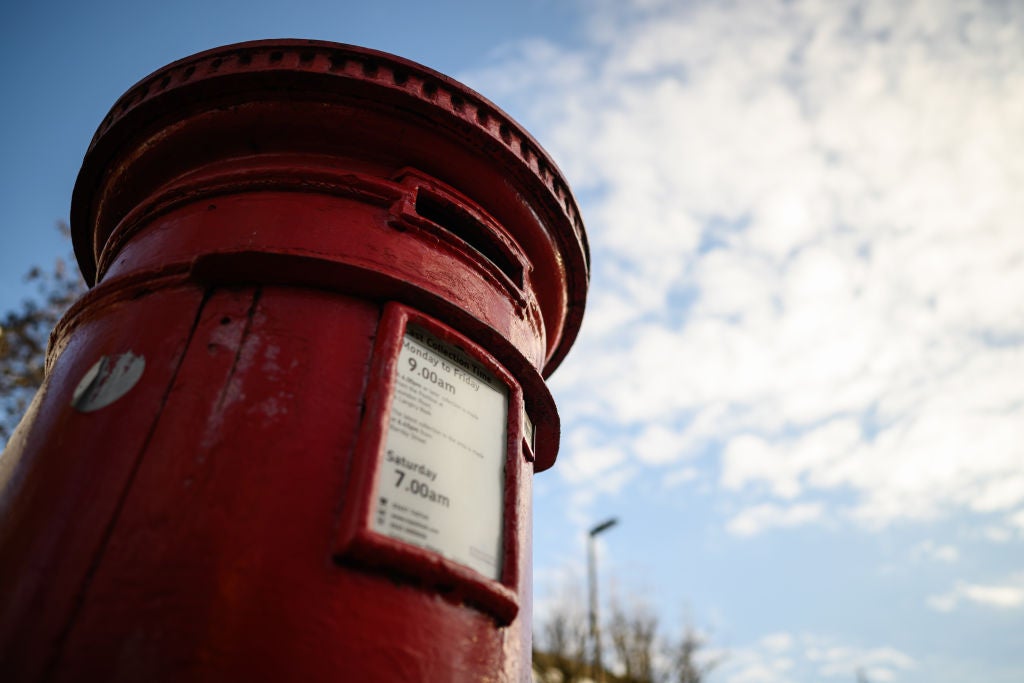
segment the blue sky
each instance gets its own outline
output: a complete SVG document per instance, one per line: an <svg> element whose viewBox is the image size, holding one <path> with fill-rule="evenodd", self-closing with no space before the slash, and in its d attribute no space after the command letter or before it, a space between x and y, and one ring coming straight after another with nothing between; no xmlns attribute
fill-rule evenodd
<svg viewBox="0 0 1024 683"><path fill-rule="evenodd" d="M611 514L622 520L602 541L602 586L625 599L643 600L673 629L688 619L727 655L711 679L725 683L852 681L860 669L874 682L1024 681L1024 195L1024 10L1014 2L719 2L526 0L518 3L294 3L107 3L28 6L7 10L3 24L0 195L0 304L9 308L21 295L23 270L67 250L51 224L66 216L74 177L93 131L115 99L134 82L167 62L215 45L266 37L308 37L360 44L401 54L465 81L520 120L554 156L579 198L593 249L592 289L581 339L551 381L565 427L559 463L535 480L535 591L538 615L582 588L585 528Z"/></svg>

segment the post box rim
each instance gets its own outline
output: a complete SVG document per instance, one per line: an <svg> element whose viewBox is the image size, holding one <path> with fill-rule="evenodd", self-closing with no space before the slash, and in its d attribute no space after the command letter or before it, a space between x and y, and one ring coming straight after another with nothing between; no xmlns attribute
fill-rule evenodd
<svg viewBox="0 0 1024 683"><path fill-rule="evenodd" d="M523 189L537 197L554 224L547 224L565 267L566 305L560 338L550 348L543 372L546 377L558 366L578 336L589 286L590 250L579 208L563 173L544 148L525 129L493 102L456 80L419 63L386 52L348 44L306 39L267 39L223 45L185 57L152 72L127 90L114 104L92 138L74 188L71 210L71 229L76 256L86 280L92 283L96 272L96 255L93 250L93 197L104 182L106 162L169 101L178 106L182 100L192 104L201 100L212 82L222 83L238 75L256 73L270 78L303 72L386 88L390 94L425 105L447 117L458 119L458 123L503 151L501 163L515 165L517 181L531 186ZM362 68L332 70L333 59L358 61ZM397 75L414 76L424 85L420 88L404 87ZM306 56L325 53L332 55L325 69L323 62ZM253 60L252 55L269 53L269 62ZM464 112L471 109L478 114L474 117Z"/></svg>

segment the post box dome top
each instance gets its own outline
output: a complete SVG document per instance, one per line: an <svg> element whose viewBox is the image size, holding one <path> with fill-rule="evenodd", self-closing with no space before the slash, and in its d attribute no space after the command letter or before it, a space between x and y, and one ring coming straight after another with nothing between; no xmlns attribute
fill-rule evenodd
<svg viewBox="0 0 1024 683"><path fill-rule="evenodd" d="M545 375L551 373L572 346L581 323L589 281L589 248L579 209L566 180L550 156L519 124L483 96L449 77L414 62L383 52L350 45L308 40L262 40L219 47L187 57L158 70L134 85L117 101L94 134L78 177L71 206L71 227L77 260L88 283L96 281L99 256L118 223L129 213L142 192L156 190L157 179L132 180L137 188L110 187L112 173L124 171L149 143L197 113L266 100L336 103L398 113L433 134L457 141L475 154L493 161L503 180L541 227L559 273L535 272L540 289L564 289L551 299L558 300L557 311L540 301L549 337ZM202 152L181 149L181 158L198 157Z"/></svg>

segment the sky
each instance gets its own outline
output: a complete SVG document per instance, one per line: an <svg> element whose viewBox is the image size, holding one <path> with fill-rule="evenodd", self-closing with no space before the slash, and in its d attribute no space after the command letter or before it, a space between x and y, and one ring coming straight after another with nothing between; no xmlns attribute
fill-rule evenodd
<svg viewBox="0 0 1024 683"><path fill-rule="evenodd" d="M5 11L0 34L0 150L0 308L11 308L25 294L22 273L69 250L53 225L67 216L74 178L92 133L120 93L164 63L216 45L266 37L319 38L391 51L460 79L512 114L552 154L578 198L592 247L592 285L582 332L569 357L549 380L564 424L559 461L535 479L534 528L535 610L540 617L584 585L586 529L612 515L621 522L599 538L602 593L649 605L669 631L693 624L722 658L710 679L720 683L853 682L859 670L873 683L1020 683L1024 678L1024 132L1024 4L1012 2L558 0L332 3L184 2L22 3Z"/></svg>

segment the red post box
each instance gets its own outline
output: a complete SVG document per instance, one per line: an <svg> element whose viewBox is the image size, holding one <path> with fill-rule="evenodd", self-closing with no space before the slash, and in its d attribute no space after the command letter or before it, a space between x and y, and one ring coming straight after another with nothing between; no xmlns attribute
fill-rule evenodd
<svg viewBox="0 0 1024 683"><path fill-rule="evenodd" d="M4 681L283 681L510 681L530 677L531 547L531 474L554 463L559 435L558 416L544 379L564 357L578 332L588 285L588 248L577 206L555 163L523 129L482 96L437 72L387 54L330 42L272 41L227 46L161 68L129 90L102 121L85 158L72 201L72 232L79 265L93 288L61 321L50 342L47 379L0 461L0 674Z"/></svg>

